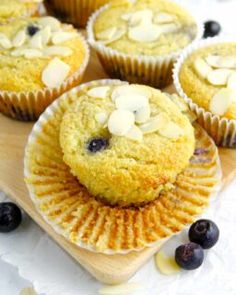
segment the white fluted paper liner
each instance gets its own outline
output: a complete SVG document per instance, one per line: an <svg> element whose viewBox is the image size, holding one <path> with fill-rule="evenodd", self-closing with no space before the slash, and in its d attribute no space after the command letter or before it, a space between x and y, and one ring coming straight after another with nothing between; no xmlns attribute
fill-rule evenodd
<svg viewBox="0 0 236 295"><path fill-rule="evenodd" d="M134 55L123 53L110 47L105 45L101 41L97 41L94 35L94 29L93 31L94 24L97 18L104 10L108 9L109 5L108 3L95 12L90 18L87 26L88 42L95 50L104 68L110 77L119 79L134 83L144 84L159 88L162 88L172 83L172 71L173 65L182 50L180 50L171 54L162 56ZM197 26L197 34L195 38L192 42L194 42L202 37L203 33L203 23L195 18L195 22ZM180 1L175 0L174 2L179 3Z"/></svg>
<svg viewBox="0 0 236 295"><path fill-rule="evenodd" d="M163 193L158 199L147 205L139 208L122 208L114 206L111 207L92 197L71 173L69 167L63 162L63 154L59 142L60 122L65 111L73 101L70 95L102 85L121 85L127 83L116 80L98 80L81 85L64 94L47 108L35 125L29 137L25 152L24 165L24 174L29 192L33 202L47 223L51 225L54 230L76 245L91 251L109 254L125 254L132 251L139 251L147 247L162 245L166 239L179 232L188 224L192 223L197 215L201 214L208 205L212 194L218 190L221 177L221 168L217 149L213 142L203 129L196 125L195 132L198 148L204 148L204 153L190 161L189 167L179 176L176 182L174 191Z"/></svg>
<svg viewBox="0 0 236 295"><path fill-rule="evenodd" d="M46 88L36 91L22 92L4 91L0 91L0 112L15 119L23 121L31 121L36 120L47 107L56 99L65 92L74 87L80 83L89 61L90 51L87 43L84 37L79 33L78 34L80 39L82 43L85 50L85 56L83 61L78 70L72 75L67 78L60 86L53 88Z"/></svg>
<svg viewBox="0 0 236 295"><path fill-rule="evenodd" d="M233 40L228 38L220 37L216 37L203 40L191 45L184 50L174 66L173 73L173 78L175 87L179 95L185 99L189 106L191 110L196 114L198 122L208 133L214 140L218 146L229 147L236 148L236 120L232 120L215 115L196 104L183 90L180 82L179 75L181 68L185 60L195 51L201 48L215 44L223 43L228 42L236 42Z"/></svg>
<svg viewBox="0 0 236 295"><path fill-rule="evenodd" d="M78 27L85 27L90 16L93 12L101 6L110 1L111 0L55 0L51 0L50 3L45 3L48 8L53 12L54 12L56 16L61 17L63 20L73 24Z"/></svg>

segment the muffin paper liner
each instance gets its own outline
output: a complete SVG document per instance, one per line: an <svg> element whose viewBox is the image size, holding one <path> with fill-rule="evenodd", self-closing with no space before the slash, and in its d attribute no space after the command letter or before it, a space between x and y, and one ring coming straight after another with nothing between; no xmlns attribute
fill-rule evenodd
<svg viewBox="0 0 236 295"><path fill-rule="evenodd" d="M196 104L192 99L188 97L182 88L179 78L179 74L182 66L187 57L192 54L196 50L208 46L215 44L227 42L233 42L233 40L227 38L217 37L215 38L209 38L205 40L200 41L186 48L181 55L177 61L174 66L173 75L174 84L177 91L180 96L183 97L188 104L192 112L196 113L198 123L203 127L214 140L218 146L236 148L236 120L231 119L223 118L217 115L215 115Z"/></svg>
<svg viewBox="0 0 236 295"><path fill-rule="evenodd" d="M54 0L48 0L45 4L47 8L51 11L59 18L60 18L65 21L71 23L78 27L85 27L90 16L96 9L108 2L110 1L108 0Z"/></svg>
<svg viewBox="0 0 236 295"><path fill-rule="evenodd" d="M39 91L21 92L4 91L0 91L0 112L15 119L23 121L31 121L36 120L45 109L49 105L57 98L62 94L80 83L82 79L89 60L89 48L83 36L79 33L79 37L80 37L85 49L85 57L83 62L77 71L72 75L65 80L59 87L53 88L45 88Z"/></svg>
<svg viewBox="0 0 236 295"><path fill-rule="evenodd" d="M149 85L155 87L162 88L172 83L172 71L173 65L177 58L180 54L181 50L168 55L162 56L134 55L126 54L105 45L100 41L96 41L93 31L94 24L98 16L109 7L109 3L96 11L89 19L87 27L88 41L95 50L105 70L110 77L128 81L131 83L136 83ZM197 26L197 37L191 42L194 42L202 37L203 33L203 24L195 19ZM177 0L173 2L180 3Z"/></svg>
<svg viewBox="0 0 236 295"><path fill-rule="evenodd" d="M209 205L210 197L220 188L221 168L217 148L210 137L199 125L195 125L196 144L197 152L191 159L189 166L178 177L173 189L160 195L156 200L142 207L135 207L123 208L105 204L91 196L87 191L71 173L69 168L63 161L63 155L59 140L60 123L66 110L75 99L72 95L100 85L121 85L125 83L118 80L98 80L81 85L64 94L45 111L35 125L29 138L25 152L24 167L24 176L31 197L37 209L47 223L51 225L55 231L62 235L68 240L80 247L93 251L108 254L125 254L131 251L139 251L146 247L155 246L164 243L166 239L179 232L187 225L193 222L204 210Z"/></svg>

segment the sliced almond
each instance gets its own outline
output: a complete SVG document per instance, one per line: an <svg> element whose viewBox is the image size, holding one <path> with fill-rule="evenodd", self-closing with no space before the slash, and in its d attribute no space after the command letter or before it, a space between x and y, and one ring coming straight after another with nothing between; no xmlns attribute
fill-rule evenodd
<svg viewBox="0 0 236 295"><path fill-rule="evenodd" d="M40 31L34 35L29 41L29 47L32 48L38 49L42 49L43 47L42 34L41 36Z"/></svg>
<svg viewBox="0 0 236 295"><path fill-rule="evenodd" d="M25 48L19 48L17 49L12 51L11 54L11 55L16 57L23 56L26 58L33 58L42 57L43 55L41 51L37 49Z"/></svg>
<svg viewBox="0 0 236 295"><path fill-rule="evenodd" d="M111 39L115 34L117 30L117 27L111 27L96 34L96 38L98 39L105 40Z"/></svg>
<svg viewBox="0 0 236 295"><path fill-rule="evenodd" d="M212 84L212 85L221 86L226 85L229 77L232 73L232 70L226 69L217 69L208 73L207 78L208 82Z"/></svg>
<svg viewBox="0 0 236 295"><path fill-rule="evenodd" d="M15 47L21 47L25 42L27 38L27 35L25 30L22 30L18 32L15 36L12 41L12 45Z"/></svg>
<svg viewBox="0 0 236 295"><path fill-rule="evenodd" d="M189 111L189 108L187 104L184 100L184 99L175 94L173 94L170 96L172 101L177 105L179 109L183 112Z"/></svg>
<svg viewBox="0 0 236 295"><path fill-rule="evenodd" d="M53 32L56 31L58 31L61 27L61 25L60 20L59 22L56 18L49 16L45 16L47 17L43 17L39 18L38 23L40 25L43 27L49 26Z"/></svg>
<svg viewBox="0 0 236 295"><path fill-rule="evenodd" d="M150 25L152 22L153 15L153 11L149 9L145 9L132 13L132 14L129 20L129 26L134 27L134 26L138 26L144 24Z"/></svg>
<svg viewBox="0 0 236 295"><path fill-rule="evenodd" d="M108 29L107 29L101 32L96 35L98 39L102 40L104 44L108 44L113 42L121 38L126 32L125 28L121 28L113 27Z"/></svg>
<svg viewBox="0 0 236 295"><path fill-rule="evenodd" d="M215 68L221 68L232 69L236 68L236 57L234 56L226 56L212 55L208 55L205 59L207 63L211 66Z"/></svg>
<svg viewBox="0 0 236 295"><path fill-rule="evenodd" d="M160 272L165 275L172 275L180 272L181 270L181 269L177 264L175 261L174 257L169 257L161 251L160 251L156 254L155 259L156 265Z"/></svg>
<svg viewBox="0 0 236 295"><path fill-rule="evenodd" d="M36 49L27 49L27 47L24 51L24 55L25 57L30 59L31 58L43 57L41 56L43 55L42 52Z"/></svg>
<svg viewBox="0 0 236 295"><path fill-rule="evenodd" d="M209 106L211 112L216 115L222 116L223 115L226 113L231 103L234 99L235 95L236 94L234 90L225 88L221 88L212 98Z"/></svg>
<svg viewBox="0 0 236 295"><path fill-rule="evenodd" d="M109 118L108 123L108 129L110 132L111 133L118 136L123 136L128 133L128 132L134 124L135 118L133 113L129 111L125 110L115 110L111 115Z"/></svg>
<svg viewBox="0 0 236 295"><path fill-rule="evenodd" d="M151 95L151 93L148 89L148 88L143 87L139 85L121 85L123 86L118 86L113 90L112 95L112 100L115 101L119 96L130 95L130 96L138 94L139 95L141 95L149 99Z"/></svg>
<svg viewBox="0 0 236 295"><path fill-rule="evenodd" d="M194 67L197 73L201 78L206 79L208 75L212 70L212 68L207 64L203 58L197 58L194 62Z"/></svg>
<svg viewBox="0 0 236 295"><path fill-rule="evenodd" d="M159 12L161 13L157 13L154 17L153 22L157 24L161 24L170 23L174 21L175 20L175 16L174 16L171 14L163 12Z"/></svg>
<svg viewBox="0 0 236 295"><path fill-rule="evenodd" d="M47 26L43 28L39 33L41 34L42 38L42 42L44 46L48 44L51 38L52 33L51 28L50 26Z"/></svg>
<svg viewBox="0 0 236 295"><path fill-rule="evenodd" d="M162 30L160 26L155 25L151 24L143 24L145 25L141 25L129 28L128 33L129 40L130 39L139 42L152 42L157 41L161 34L162 34Z"/></svg>
<svg viewBox="0 0 236 295"><path fill-rule="evenodd" d="M2 33L0 33L0 46L4 48L4 49L8 49L12 48L12 44L10 40L7 36Z"/></svg>
<svg viewBox="0 0 236 295"><path fill-rule="evenodd" d="M77 33L73 32L55 32L52 36L52 43L56 45L69 40L74 38L78 36Z"/></svg>
<svg viewBox="0 0 236 295"><path fill-rule="evenodd" d="M121 14L121 19L125 21L129 21L133 13L126 13L122 15Z"/></svg>
<svg viewBox="0 0 236 295"><path fill-rule="evenodd" d="M106 44L109 44L120 39L121 38L126 34L126 29L124 28L118 28L116 32L111 39L107 40L106 40L102 43Z"/></svg>
<svg viewBox="0 0 236 295"><path fill-rule="evenodd" d="M180 25L173 23L169 23L171 24L163 24L162 26L158 26L161 28L161 33L163 34L176 32L179 28L180 30Z"/></svg>
<svg viewBox="0 0 236 295"><path fill-rule="evenodd" d="M235 72L231 74L228 79L227 84L227 88L230 89L236 90L236 74Z"/></svg>
<svg viewBox="0 0 236 295"><path fill-rule="evenodd" d="M101 113L97 113L95 116L96 121L101 124L103 125L107 122L108 116L106 113L102 112Z"/></svg>
<svg viewBox="0 0 236 295"><path fill-rule="evenodd" d="M155 117L150 119L149 121L142 125L140 125L140 128L143 133L146 134L155 133L153 132L159 131L166 125L168 124L169 120L169 119L165 113L160 113Z"/></svg>
<svg viewBox="0 0 236 295"><path fill-rule="evenodd" d="M135 93L131 95L128 94L120 96L115 100L116 108L119 109L127 110L133 112L134 112L141 109L142 108L144 108L148 106L148 99L144 96L137 93Z"/></svg>
<svg viewBox="0 0 236 295"><path fill-rule="evenodd" d="M148 121L150 119L151 111L149 103L148 105L142 108L138 109L135 113L135 122L141 124L139 123L144 123Z"/></svg>
<svg viewBox="0 0 236 295"><path fill-rule="evenodd" d="M61 56L69 56L73 53L72 49L68 48L70 47L62 46L50 46L43 49L43 55L48 56L58 56L56 55Z"/></svg>
<svg viewBox="0 0 236 295"><path fill-rule="evenodd" d="M143 134L140 128L135 125L131 127L131 128L125 136L126 137L135 141L142 142L143 138Z"/></svg>
<svg viewBox="0 0 236 295"><path fill-rule="evenodd" d="M164 126L159 131L159 133L163 136L170 139L177 139L184 134L182 128L173 122L171 121L170 121Z"/></svg>
<svg viewBox="0 0 236 295"><path fill-rule="evenodd" d="M106 98L108 93L110 89L110 87L108 86L99 86L101 87L90 88L92 89L88 90L87 94L91 97L96 98Z"/></svg>
<svg viewBox="0 0 236 295"><path fill-rule="evenodd" d="M70 66L56 57L52 60L50 62L47 66L43 71L42 76L42 80L43 82L46 86L51 88L60 86L66 78L68 75L70 71Z"/></svg>
<svg viewBox="0 0 236 295"><path fill-rule="evenodd" d="M113 286L109 286L102 288L99 290L99 294L104 295L121 295L128 294L137 290L141 288L141 285L136 283L129 283L125 284L117 285Z"/></svg>

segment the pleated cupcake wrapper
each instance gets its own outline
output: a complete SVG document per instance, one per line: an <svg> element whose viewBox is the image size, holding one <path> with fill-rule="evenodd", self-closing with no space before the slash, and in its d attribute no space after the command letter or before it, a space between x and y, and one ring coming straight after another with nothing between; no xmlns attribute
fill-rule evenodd
<svg viewBox="0 0 236 295"><path fill-rule="evenodd" d="M172 71L173 65L181 51L176 52L165 56L161 56L133 55L126 54L105 45L100 41L96 41L94 34L94 24L97 18L104 10L108 9L109 3L96 11L90 18L87 25L88 41L95 50L105 70L111 78L115 78L128 81L131 83L136 83L149 85L155 87L162 88L172 83ZM203 26L201 22L195 20L198 29L197 35L193 42L201 38L203 33ZM173 1L178 3L180 1Z"/></svg>
<svg viewBox="0 0 236 295"><path fill-rule="evenodd" d="M63 161L63 155L59 141L60 122L64 113L75 99L72 95L82 91L86 91L91 88L103 85L123 85L128 83L117 80L99 80L84 84L64 94L60 98L47 108L35 125L29 138L25 153L24 166L24 174L30 195L36 207L47 223L51 225L54 230L76 245L91 251L109 254L125 254L132 251L139 251L147 247L162 245L168 238L182 230L186 225L192 223L195 219L209 204L210 197L220 188L221 173L220 162L216 146L207 134L199 125L195 126L195 132L197 140L197 147L202 149L202 155L193 157L188 168L180 174L175 185L175 189L167 193L162 194L157 200L143 207L137 208L129 208L111 207L92 197L71 173L69 168Z"/></svg>
<svg viewBox="0 0 236 295"><path fill-rule="evenodd" d="M214 140L218 146L236 148L236 120L232 120L215 115L196 104L183 90L180 82L179 75L181 68L185 60L195 51L201 48L215 44L227 42L235 42L234 40L227 38L219 37L214 38L209 38L205 40L200 41L190 46L184 50L179 58L175 64L173 72L173 78L175 87L179 95L185 99L189 106L192 111L196 114L198 122L208 133Z"/></svg>
<svg viewBox="0 0 236 295"><path fill-rule="evenodd" d="M80 83L82 79L89 60L89 48L83 36L79 34L80 37L85 49L85 57L83 62L77 71L71 76L64 81L59 87L53 88L46 88L38 91L26 92L18 92L4 91L0 91L0 112L15 119L26 121L32 121L37 119L40 115L47 107L49 105L62 94Z"/></svg>
<svg viewBox="0 0 236 295"><path fill-rule="evenodd" d="M73 24L78 27L85 27L90 16L95 10L109 1L110 0L51 0L49 5L46 1L46 6L58 17L68 22Z"/></svg>

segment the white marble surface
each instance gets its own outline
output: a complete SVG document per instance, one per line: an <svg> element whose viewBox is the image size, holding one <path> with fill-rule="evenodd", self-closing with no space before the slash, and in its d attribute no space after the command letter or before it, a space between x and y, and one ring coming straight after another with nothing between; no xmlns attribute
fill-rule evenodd
<svg viewBox="0 0 236 295"><path fill-rule="evenodd" d="M31 285L33 283L39 294L50 295L92 295L97 294L101 284L94 279L77 264L66 254L32 221L27 216L19 229L10 235L6 235L0 234L0 267L1 271L0 282L0 295L18 295L21 289ZM187 273L183 272L175 276L166 277L162 275L156 270L153 259L142 268L134 277L131 281L141 283L143 289L132 294L136 295L140 294L145 295L199 295L197 294L206 295L213 293L216 295L236 295L236 289L235 281L236 275L236 253L235 249L236 241L236 233L235 229L236 223L236 181L223 193L215 200L212 210L208 212L208 216L217 222L221 230L221 239L215 248L207 252L206 259L203 267L196 271ZM223 29L223 33L232 36L236 33L236 0L182 0L183 3L191 6L203 20L210 19L216 19L221 22ZM172 250L177 243L177 239L175 239L171 248ZM5 197L0 194L0 201ZM185 236L184 234L178 238L181 239Z"/></svg>

